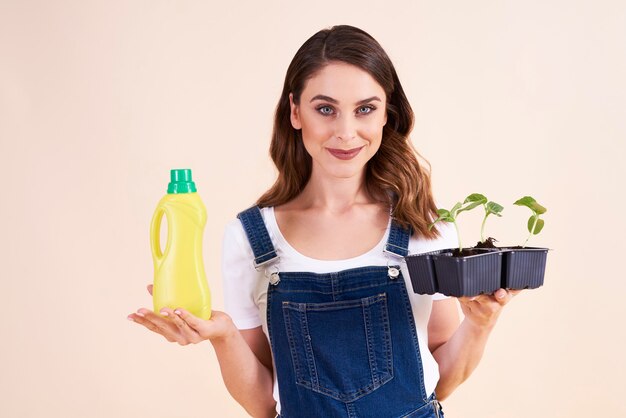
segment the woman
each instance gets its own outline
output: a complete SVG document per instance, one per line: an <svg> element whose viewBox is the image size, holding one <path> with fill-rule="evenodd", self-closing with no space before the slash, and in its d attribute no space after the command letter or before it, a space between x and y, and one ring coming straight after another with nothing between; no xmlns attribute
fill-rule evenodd
<svg viewBox="0 0 626 418"><path fill-rule="evenodd" d="M224 235L222 269L227 314L215 310L211 320L202 321L182 309L163 308L160 316L144 308L128 317L180 345L210 340L215 348L225 384L233 397L254 417L325 417L443 417L439 400L445 399L476 367L502 308L517 292L500 289L492 295L458 299L465 317L460 324L455 298L413 294L403 255L456 246L455 228L427 229L437 214L427 171L422 167L408 137L415 118L389 57L369 34L352 26L342 25L320 31L304 43L290 63L276 113L270 153L279 173L276 183L258 201L227 225Z"/></svg>

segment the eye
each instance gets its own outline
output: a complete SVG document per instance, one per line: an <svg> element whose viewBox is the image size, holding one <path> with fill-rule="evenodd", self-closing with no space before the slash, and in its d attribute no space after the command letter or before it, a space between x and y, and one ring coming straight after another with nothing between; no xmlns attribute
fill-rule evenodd
<svg viewBox="0 0 626 418"><path fill-rule="evenodd" d="M332 107L325 105L317 108L317 111L326 116L327 115L331 115L332 113ZM327 110L329 111L324 111Z"/></svg>
<svg viewBox="0 0 626 418"><path fill-rule="evenodd" d="M359 107L359 110L363 110L363 111L359 113L366 114L371 113L372 111L376 109L376 107L372 105L367 105Z"/></svg>

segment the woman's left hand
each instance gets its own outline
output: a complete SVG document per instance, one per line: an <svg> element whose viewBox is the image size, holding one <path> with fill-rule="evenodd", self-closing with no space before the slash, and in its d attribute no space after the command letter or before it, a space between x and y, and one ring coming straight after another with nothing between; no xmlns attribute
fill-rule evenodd
<svg viewBox="0 0 626 418"><path fill-rule="evenodd" d="M465 319L480 327L493 328L502 309L514 296L518 294L522 290L513 290L500 288L491 295L485 294L472 297L458 297Z"/></svg>

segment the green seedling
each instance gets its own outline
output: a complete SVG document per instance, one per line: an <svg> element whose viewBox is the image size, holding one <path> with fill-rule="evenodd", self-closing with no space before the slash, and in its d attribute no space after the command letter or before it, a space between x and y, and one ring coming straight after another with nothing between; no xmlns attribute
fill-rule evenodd
<svg viewBox="0 0 626 418"><path fill-rule="evenodd" d="M535 199L529 196L524 197L519 199L513 204L520 206L525 206L529 208L533 213L528 221L528 229L530 233L522 246L524 248L529 239L533 234L536 235L543 229L544 225L544 220L540 218L540 215L546 212L548 210L546 208L537 203Z"/></svg>
<svg viewBox="0 0 626 418"><path fill-rule="evenodd" d="M456 222L456 219L461 212L469 210L477 206L478 204L474 205L473 203L464 207L461 202L457 202L452 208L451 210L441 209L437 210L438 217L433 223L429 224L428 230L431 230L436 223L441 221L453 223L456 229L457 233L459 248L460 253L463 249L458 226Z"/></svg>
<svg viewBox="0 0 626 418"><path fill-rule="evenodd" d="M482 204L484 208L485 212L485 216L482 222L481 229L481 242L485 243L484 230L486 221L489 215L492 214L501 217L501 213L504 207L495 202L489 200L482 194L475 193L470 195L465 199L464 204L471 203L464 210L469 210L477 206Z"/></svg>

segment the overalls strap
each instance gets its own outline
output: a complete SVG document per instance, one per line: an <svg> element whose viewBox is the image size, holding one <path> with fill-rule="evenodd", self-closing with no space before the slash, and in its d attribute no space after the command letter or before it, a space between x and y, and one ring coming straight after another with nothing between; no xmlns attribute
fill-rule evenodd
<svg viewBox="0 0 626 418"><path fill-rule="evenodd" d="M257 268L278 258L276 251L273 245L262 216L259 206L255 205L241 212L237 216L242 224L254 254L254 266Z"/></svg>
<svg viewBox="0 0 626 418"><path fill-rule="evenodd" d="M384 248L384 252L393 254L400 257L404 257L408 255L409 251L408 249L409 241L412 231L412 227L403 228L398 224L396 220L392 218L388 240Z"/></svg>

